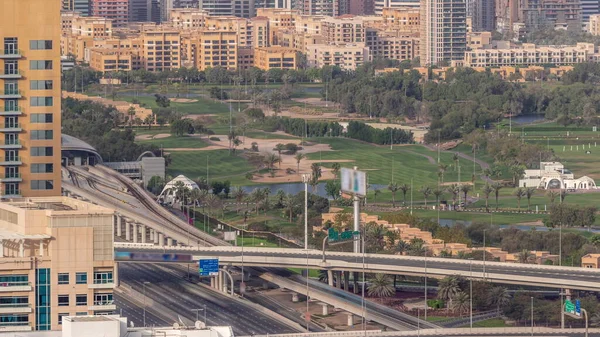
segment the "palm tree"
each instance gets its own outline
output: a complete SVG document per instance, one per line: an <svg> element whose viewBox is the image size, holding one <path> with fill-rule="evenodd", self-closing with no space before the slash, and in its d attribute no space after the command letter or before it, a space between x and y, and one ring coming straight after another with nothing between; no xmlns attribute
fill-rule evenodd
<svg viewBox="0 0 600 337"><path fill-rule="evenodd" d="M447 303L447 310L450 306L449 305L454 297L461 291L457 276L447 276L440 280L438 286L438 290L437 297Z"/></svg>
<svg viewBox="0 0 600 337"><path fill-rule="evenodd" d="M286 194L284 190L282 189L278 189L275 195L276 196L277 206L279 207L283 207L284 205L284 200L286 196Z"/></svg>
<svg viewBox="0 0 600 337"><path fill-rule="evenodd" d="M441 178L442 184L444 181L444 174L448 168L448 165L446 164L440 164L438 165L439 173L441 174Z"/></svg>
<svg viewBox="0 0 600 337"><path fill-rule="evenodd" d="M452 310L458 313L462 317L463 313L467 312L469 310L470 306L470 299L468 294L462 291L457 294L451 299L452 306Z"/></svg>
<svg viewBox="0 0 600 337"><path fill-rule="evenodd" d="M234 154L238 146L242 144L242 141L237 137L236 137L232 140L233 152Z"/></svg>
<svg viewBox="0 0 600 337"><path fill-rule="evenodd" d="M530 210L530 201L531 197L535 194L536 188L530 187L529 188L525 188L525 195L527 199L528 203L528 208L526 209Z"/></svg>
<svg viewBox="0 0 600 337"><path fill-rule="evenodd" d="M438 187L435 189L434 189L432 193L433 193L436 198L436 207L439 207L439 203L440 199L443 195L444 194L444 190Z"/></svg>
<svg viewBox="0 0 600 337"><path fill-rule="evenodd" d="M311 166L311 181L310 183L312 187L313 185L313 190L316 191L316 187L321 176L322 176L322 172L321 165L318 163L313 163Z"/></svg>
<svg viewBox="0 0 600 337"><path fill-rule="evenodd" d="M256 188L250 193L249 198L253 202L255 203L256 214L258 214L258 211L259 205L262 200L263 196L262 191L260 188Z"/></svg>
<svg viewBox="0 0 600 337"><path fill-rule="evenodd" d="M376 202L377 197L381 192L379 189L375 189L374 192L374 202Z"/></svg>
<svg viewBox="0 0 600 337"><path fill-rule="evenodd" d="M518 209L520 213L520 205L522 197L525 196L526 193L525 188L520 187L516 189L515 190L513 193L516 197L518 202Z"/></svg>
<svg viewBox="0 0 600 337"><path fill-rule="evenodd" d="M503 187L500 183L496 182L492 183L491 187L495 194L496 208L497 211L498 209L498 204L499 190Z"/></svg>
<svg viewBox="0 0 600 337"><path fill-rule="evenodd" d="M332 172L335 176L337 179L340 173L341 167L342 166L338 163L333 163L332 166Z"/></svg>
<svg viewBox="0 0 600 337"><path fill-rule="evenodd" d="M491 306L495 306L498 312L500 312L500 308L504 307L510 303L510 295L505 287L497 286L491 289L488 295L488 304Z"/></svg>
<svg viewBox="0 0 600 337"><path fill-rule="evenodd" d="M453 205L455 208L457 199L460 193L460 189L458 185L456 184L451 184L453 185L449 186L447 190L452 194L453 200Z"/></svg>
<svg viewBox="0 0 600 337"><path fill-rule="evenodd" d="M287 194L283 200L283 204L287 213L289 214L289 220L290 224L292 222L293 212L294 210L297 206L296 198L294 198L291 194Z"/></svg>
<svg viewBox="0 0 600 337"><path fill-rule="evenodd" d="M461 185L460 188L461 192L464 194L464 198L465 202L466 203L468 191L469 193L472 189L472 187L473 186L469 185L464 184L466 185Z"/></svg>
<svg viewBox="0 0 600 337"><path fill-rule="evenodd" d="M388 185L388 189L391 191L392 195L393 208L395 208L395 198L396 194L399 189L399 187L397 183L396 183L393 182Z"/></svg>
<svg viewBox="0 0 600 337"><path fill-rule="evenodd" d="M329 279L328 275L328 271L326 270L319 270L318 275L318 281L324 283L328 283L328 279Z"/></svg>
<svg viewBox="0 0 600 337"><path fill-rule="evenodd" d="M455 172L458 167L459 163L459 156L458 152L455 152L452 159L454 163L453 167Z"/></svg>
<svg viewBox="0 0 600 337"><path fill-rule="evenodd" d="M485 204L486 210L486 212L489 212L489 197L492 192L493 192L493 188L488 184L490 183L486 183L482 189L482 192L484 195L486 206Z"/></svg>
<svg viewBox="0 0 600 337"><path fill-rule="evenodd" d="M274 176L275 164L279 162L280 162L280 158L276 155L272 153L268 153L264 156L263 160L269 171L270 171L272 176Z"/></svg>
<svg viewBox="0 0 600 337"><path fill-rule="evenodd" d="M390 297L394 296L396 291L393 285L392 281L387 275L378 273L374 275L374 277L369 280L369 284L367 289L368 293L368 296L383 298L384 297Z"/></svg>
<svg viewBox="0 0 600 337"><path fill-rule="evenodd" d="M524 166L522 165L513 165L509 167L509 171L512 177L513 181L513 185L516 186L517 184L517 179L518 179L523 176L524 170Z"/></svg>
<svg viewBox="0 0 600 337"><path fill-rule="evenodd" d="M373 222L367 224L365 228L365 246L367 249L372 247L375 253L380 250L385 246L385 240L386 231L383 226Z"/></svg>
<svg viewBox="0 0 600 337"><path fill-rule="evenodd" d="M281 153L284 149L285 151L285 145L281 143L277 143L279 144L276 144L275 149L278 153L279 157L279 166L281 169Z"/></svg>
<svg viewBox="0 0 600 337"><path fill-rule="evenodd" d="M405 206L406 202L406 196L407 192L411 189L411 186L407 184L403 184L399 186L399 189L402 191L403 195L403 203Z"/></svg>
<svg viewBox="0 0 600 337"><path fill-rule="evenodd" d="M408 251L410 245L403 240L399 240L397 244L395 249L400 255L404 255L404 253Z"/></svg>
<svg viewBox="0 0 600 337"><path fill-rule="evenodd" d="M299 167L301 160L306 158L306 156L302 153L297 153L294 158L296 160L297 164L297 173L299 173L300 172Z"/></svg>
<svg viewBox="0 0 600 337"><path fill-rule="evenodd" d="M523 249L525 250L523 250L517 254L517 261L520 263L526 264L530 264L535 263L535 255L531 254L529 250Z"/></svg>
<svg viewBox="0 0 600 337"><path fill-rule="evenodd" d="M428 198L432 193L433 192L431 188L425 186L420 189L420 192L423 194L425 203L425 207L427 207L427 200Z"/></svg>
<svg viewBox="0 0 600 337"><path fill-rule="evenodd" d="M232 195L234 199L235 199L237 203L241 203L245 198L247 196L247 192L241 187L237 186L233 191Z"/></svg>
<svg viewBox="0 0 600 337"><path fill-rule="evenodd" d="M600 312L596 312L591 316L590 321L591 325L596 327L600 327Z"/></svg>
<svg viewBox="0 0 600 337"><path fill-rule="evenodd" d="M205 200L205 205L206 203L208 214L209 219L211 215L211 210L221 208L221 199L217 196L211 193L212 194L208 194Z"/></svg>
<svg viewBox="0 0 600 337"><path fill-rule="evenodd" d="M556 198L559 197L559 192L553 191L554 190L549 190L546 194L550 200L551 203L553 204Z"/></svg>

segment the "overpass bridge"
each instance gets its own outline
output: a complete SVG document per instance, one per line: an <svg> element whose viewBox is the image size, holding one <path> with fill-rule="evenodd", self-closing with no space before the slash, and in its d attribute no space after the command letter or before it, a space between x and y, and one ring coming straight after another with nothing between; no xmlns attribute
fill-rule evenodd
<svg viewBox="0 0 600 337"><path fill-rule="evenodd" d="M327 252L325 262L322 251L314 250L248 247L187 247L167 246L159 247L149 244L115 243L115 260L121 262L144 262L144 254L173 254L190 255L193 262L200 259L219 258L219 265L230 266L269 267L322 269L330 271L341 271L408 275L424 277L442 278L449 275L460 275L468 278L485 280L495 283L512 284L556 288L564 288L580 290L600 291L600 270L573 267L521 264L454 259L392 255L337 252Z"/></svg>

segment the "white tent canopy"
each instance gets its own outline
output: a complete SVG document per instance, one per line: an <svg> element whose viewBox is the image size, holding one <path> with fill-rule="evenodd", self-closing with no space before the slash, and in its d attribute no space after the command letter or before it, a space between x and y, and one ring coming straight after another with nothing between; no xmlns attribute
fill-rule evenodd
<svg viewBox="0 0 600 337"><path fill-rule="evenodd" d="M164 202L171 203L174 201L176 194L176 186L177 182L182 182L189 190L198 189L200 187L192 180L188 178L183 175L179 175L169 182L167 183L158 197L159 199L163 199Z"/></svg>

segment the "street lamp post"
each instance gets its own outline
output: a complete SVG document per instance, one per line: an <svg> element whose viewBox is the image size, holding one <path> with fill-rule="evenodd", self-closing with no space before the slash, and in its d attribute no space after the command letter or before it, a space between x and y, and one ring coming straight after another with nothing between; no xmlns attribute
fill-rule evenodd
<svg viewBox="0 0 600 337"><path fill-rule="evenodd" d="M424 315L424 319L427 320L427 315L428 305L427 301L428 297L428 281L427 262L427 252L425 255L425 273L424 292L425 304Z"/></svg>
<svg viewBox="0 0 600 337"><path fill-rule="evenodd" d="M146 327L146 285L151 283L147 281L146 281L144 282L143 283L143 295L144 299L143 306L143 326Z"/></svg>
<svg viewBox="0 0 600 337"><path fill-rule="evenodd" d="M469 258L470 264L470 276L469 280L470 302L470 329L474 328L473 327L473 301L472 282L472 263L473 259L471 258Z"/></svg>
<svg viewBox="0 0 600 337"><path fill-rule="evenodd" d="M304 246L305 250L308 250L308 223L307 219L308 213L308 183L310 179L311 175L309 174L302 174L302 180L305 185L305 195L304 216L305 232L304 241Z"/></svg>
<svg viewBox="0 0 600 337"><path fill-rule="evenodd" d="M190 310L196 313L196 321L198 321L199 317L199 311L203 311L204 313L204 322L205 328L207 325L207 320L206 315L207 317L207 312L206 303L205 305L204 303L203 308L193 309Z"/></svg>
<svg viewBox="0 0 600 337"><path fill-rule="evenodd" d="M533 303L534 299L532 295L531 297L531 336L533 337L534 333L534 306L533 308L534 301Z"/></svg>
<svg viewBox="0 0 600 337"><path fill-rule="evenodd" d="M486 229L484 229L483 232L483 277L485 281L486 275L486 271L485 267L486 267L485 263L486 257Z"/></svg>

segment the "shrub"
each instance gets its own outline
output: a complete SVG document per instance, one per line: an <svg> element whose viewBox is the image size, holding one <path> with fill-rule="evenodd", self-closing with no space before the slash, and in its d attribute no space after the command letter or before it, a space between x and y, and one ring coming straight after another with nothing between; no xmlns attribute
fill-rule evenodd
<svg viewBox="0 0 600 337"><path fill-rule="evenodd" d="M209 140L214 141L220 141L220 138L218 137L210 137Z"/></svg>

